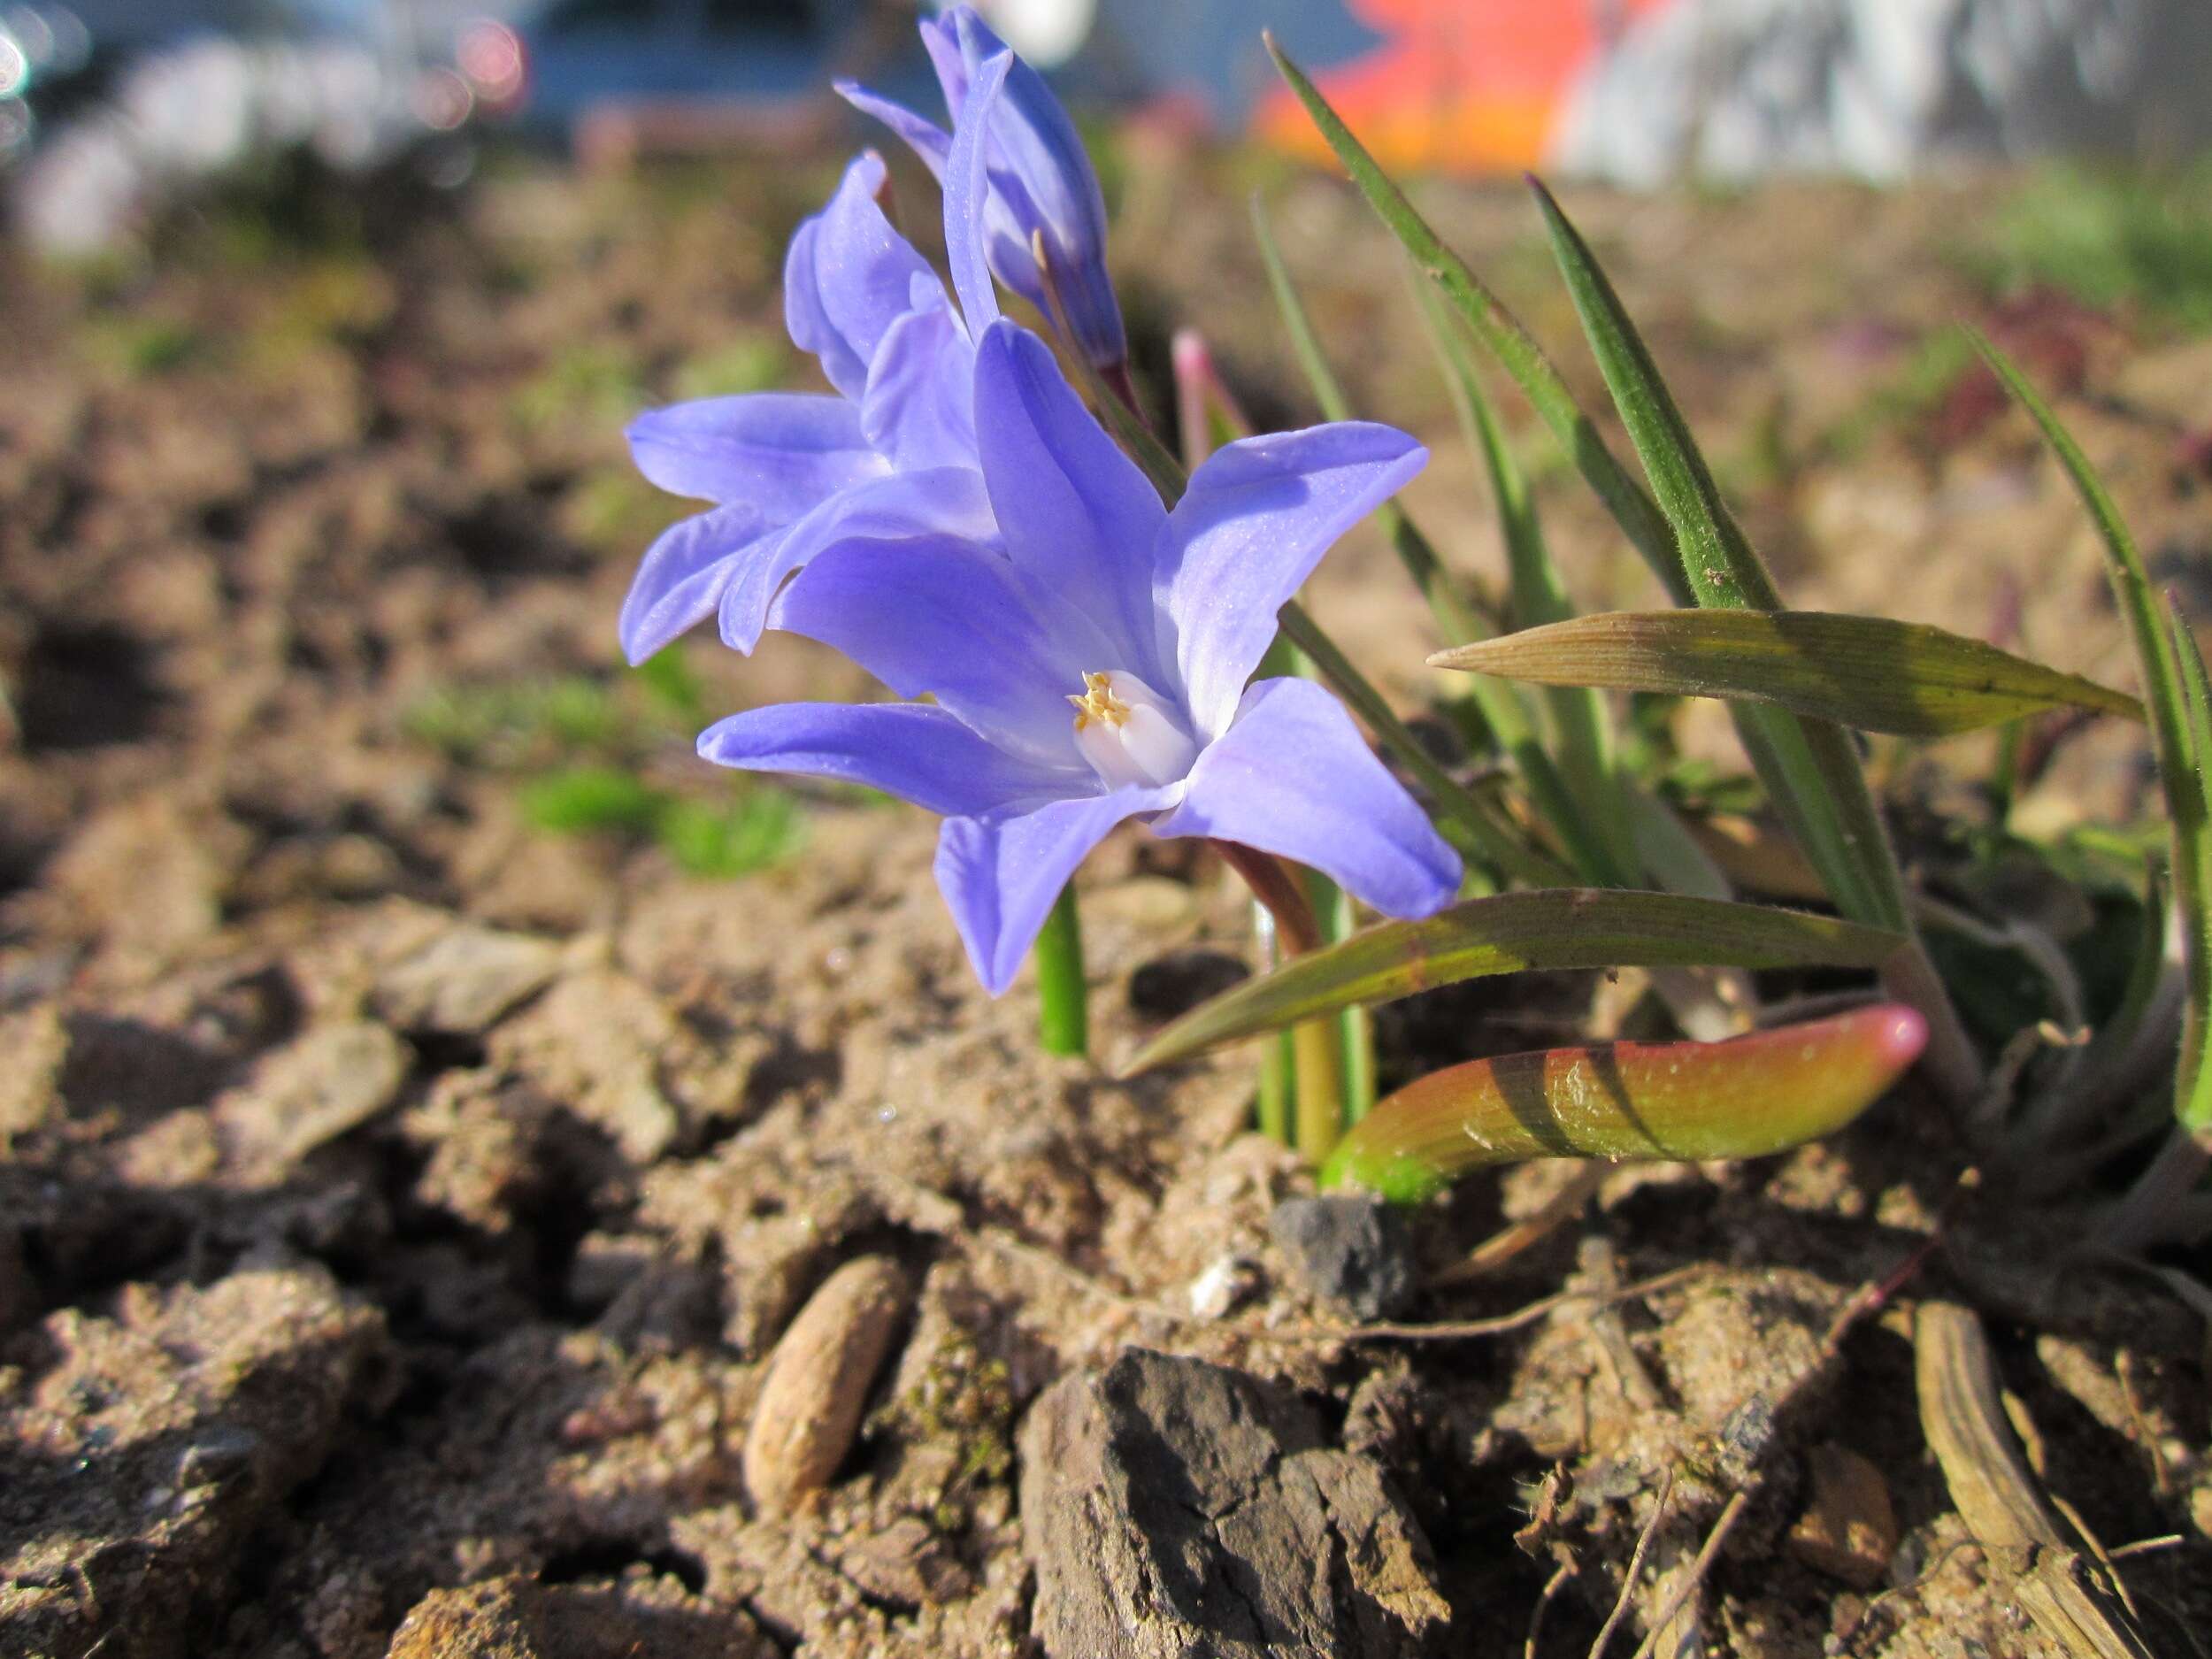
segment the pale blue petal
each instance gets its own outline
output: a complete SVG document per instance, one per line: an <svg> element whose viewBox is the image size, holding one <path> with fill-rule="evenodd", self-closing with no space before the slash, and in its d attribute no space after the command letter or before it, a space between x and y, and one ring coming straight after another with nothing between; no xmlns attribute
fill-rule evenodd
<svg viewBox="0 0 2212 1659"><path fill-rule="evenodd" d="M1030 241L1032 231L1044 231L1071 326L1086 357L1103 368L1123 362L1127 355L1123 324L1104 265L1107 222L1102 193L1078 130L1041 76L1017 57L995 110L991 140L990 180L995 200L988 219L990 260L1001 281L1044 310L1044 294ZM969 73L1005 47L973 10L962 7L947 15L958 35L962 59Z"/></svg>
<svg viewBox="0 0 2212 1659"><path fill-rule="evenodd" d="M965 332L940 292L933 304L918 306L894 323L883 336L872 366L860 415L868 442L902 472L947 466L977 467L973 406L974 351Z"/></svg>
<svg viewBox="0 0 2212 1659"><path fill-rule="evenodd" d="M969 82L969 66L964 60L954 18L950 14L922 18L918 27L945 98L949 114L956 116L965 101Z"/></svg>
<svg viewBox="0 0 2212 1659"><path fill-rule="evenodd" d="M771 605L787 579L827 549L847 540L894 540L936 534L985 540L995 532L988 500L978 473L965 467L935 469L880 477L841 492L795 524L783 536L764 544L760 557L748 559L733 572L720 603L720 629L725 642L748 654L769 622Z"/></svg>
<svg viewBox="0 0 2212 1659"><path fill-rule="evenodd" d="M1180 804L1153 824L1162 836L1202 836L1241 843L1318 869L1371 907L1396 918L1426 917L1454 900L1461 880L1461 861L1410 796L1374 756L1340 703L1320 686L1302 680L1278 679L1257 682L1244 695L1229 730L1204 749L1193 768Z"/></svg>
<svg viewBox="0 0 2212 1659"><path fill-rule="evenodd" d="M927 119L851 81L842 80L833 82L834 88L848 104L881 121L907 143L941 184L952 142L950 135Z"/></svg>
<svg viewBox="0 0 2212 1659"><path fill-rule="evenodd" d="M967 817L949 818L942 827L935 864L937 879L978 977L991 995L1001 995L1009 987L1060 892L1080 862L1118 823L1133 815L1159 809L1172 791L1129 787L1116 792L1055 801L1025 814L995 820Z"/></svg>
<svg viewBox="0 0 2212 1659"><path fill-rule="evenodd" d="M887 176L881 157L866 151L851 162L826 207L795 234L786 265L786 322L795 343L819 357L826 373L839 391L856 403L864 392L867 369L886 329L909 309L914 276L931 274L926 262L893 228L876 201Z"/></svg>
<svg viewBox="0 0 2212 1659"><path fill-rule="evenodd" d="M1160 546L1156 591L1176 629L1176 651L1201 738L1210 738L1224 729L1246 681L1273 640L1277 615L1334 541L1421 470L1428 452L1404 433L1373 423L1347 422L1239 441L1217 451L1199 467L1170 517Z"/></svg>
<svg viewBox="0 0 2212 1659"><path fill-rule="evenodd" d="M794 520L845 486L886 470L864 431L860 412L841 396L766 392L695 400L648 411L631 423L626 434L634 463L649 482L673 494L722 503L750 503L773 522Z"/></svg>
<svg viewBox="0 0 2212 1659"><path fill-rule="evenodd" d="M970 334L976 338L1000 316L984 247L984 218L990 194L988 173L990 120L1013 59L1011 52L1002 52L978 70L957 115L953 141L943 179L943 211L948 263Z"/></svg>
<svg viewBox="0 0 2212 1659"><path fill-rule="evenodd" d="M734 569L746 554L775 541L777 526L767 524L755 508L741 503L718 508L683 519L661 534L644 555L618 617L618 638L627 661L640 664L715 612Z"/></svg>
<svg viewBox="0 0 2212 1659"><path fill-rule="evenodd" d="M993 741L1041 764L1080 768L1068 697L1080 693L1085 664L1064 655L1057 630L1034 609L1034 599L1006 557L975 541L937 536L898 541L845 541L816 557L802 577L783 592L771 614L771 625L833 646L905 698L929 695Z"/></svg>
<svg viewBox="0 0 2212 1659"><path fill-rule="evenodd" d="M795 232L787 250L784 271L784 303L787 330L795 345L818 357L826 378L843 397L856 400L864 388L867 365L843 337L824 309L817 259L821 227L819 216L804 220Z"/></svg>
<svg viewBox="0 0 2212 1659"><path fill-rule="evenodd" d="M794 773L867 785L941 815L972 816L1025 809L1058 795L1064 780L997 749L942 709L910 703L790 703L748 710L719 721L700 735L697 752L707 761L744 770Z"/></svg>
<svg viewBox="0 0 2212 1659"><path fill-rule="evenodd" d="M1087 670L1133 672L1165 695L1178 696L1181 683L1155 600L1152 551L1166 532L1169 519L1153 487L1080 403L1041 340L1003 320L987 331L977 350L975 416L979 460L1009 555L1029 578L1091 624L1110 661L1086 662Z"/></svg>

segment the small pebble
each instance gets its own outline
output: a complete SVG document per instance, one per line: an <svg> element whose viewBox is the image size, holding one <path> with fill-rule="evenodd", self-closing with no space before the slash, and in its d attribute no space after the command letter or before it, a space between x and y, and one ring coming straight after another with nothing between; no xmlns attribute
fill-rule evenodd
<svg viewBox="0 0 2212 1659"><path fill-rule="evenodd" d="M1315 1294L1342 1307L1362 1321L1395 1317L1411 1303L1418 1285L1406 1227L1395 1210L1369 1194L1289 1198L1277 1206L1269 1222L1271 1237Z"/></svg>
<svg viewBox="0 0 2212 1659"><path fill-rule="evenodd" d="M746 1485L763 1513L786 1515L829 1483L856 1436L870 1387L907 1312L912 1290L901 1267L885 1256L850 1261L831 1275L802 1308L774 1348L745 1444L742 1461Z"/></svg>
<svg viewBox="0 0 2212 1659"><path fill-rule="evenodd" d="M1223 1318L1248 1298L1256 1287L1258 1276L1254 1264L1241 1256L1228 1254L1215 1261L1191 1283L1187 1294L1192 1313L1202 1319Z"/></svg>

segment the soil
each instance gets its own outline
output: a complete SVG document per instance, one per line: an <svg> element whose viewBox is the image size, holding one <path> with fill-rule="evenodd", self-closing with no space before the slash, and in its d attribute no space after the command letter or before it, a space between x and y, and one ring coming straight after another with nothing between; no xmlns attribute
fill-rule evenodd
<svg viewBox="0 0 2212 1659"><path fill-rule="evenodd" d="M1617 1655L1678 1589L1662 1654L2054 1655L1955 1509L1916 1406L1910 1316L1924 1295L1979 1309L2047 1485L2110 1550L2157 1652L2212 1626L2212 1420L2203 1321L2149 1276L2064 1257L2079 1217L1958 1187L1969 1158L1933 1102L1909 1086L1835 1141L1754 1164L1621 1168L1567 1225L1479 1278L1448 1270L1572 1174L1545 1164L1471 1180L1402 1229L1411 1325L1364 1331L1317 1290L1273 1218L1310 1178L1250 1128L1248 1054L1125 1082L1036 1050L1029 984L993 1002L975 987L928 876L933 826L919 813L808 793L801 851L743 878L696 876L650 833L555 834L534 824L528 782L571 758L557 723L456 734L452 717L580 681L619 704L624 762L674 800L730 798L618 669L612 621L639 548L677 510L628 478L618 426L641 403L779 377L776 250L827 172L766 169L597 181L518 169L356 243L266 254L212 219L183 227L161 260L69 274L10 265L10 388L0 413L0 1651L72 1658L373 1659L380 1655L999 1655L1156 1651L1095 1620L1112 1561L1143 1563L1195 1652L1584 1653L1637 1571ZM2126 658L2082 518L2020 423L1966 378L1926 406L1869 420L1931 329L1977 316L2052 380L2164 577L2190 592L2212 565L2212 495L2190 440L2211 420L2212 345L2042 295L1993 301L1955 256L1998 180L1889 194L1808 186L1729 199L1572 195L1795 603L1944 622L2123 684ZM1430 435L1438 457L1410 504L1458 567L1494 580L1503 559L1384 240L1337 185L1302 177L1283 190L1277 225L1361 406ZM1120 187L1130 308L1150 354L1169 319L1203 327L1257 417L1309 418L1260 293L1231 162L1171 173L1139 153ZM1084 873L1098 1051L1113 1055L1251 961L1246 905L1210 858L1130 834ZM1388 1075L1557 1039L1623 992L1586 975L1434 993L1381 1019ZM1405 699L1432 692L1418 604L1366 532L1316 582L1313 607ZM1439 221L1599 396L1517 191L1436 191ZM700 641L685 656L707 710L862 689L826 653L778 637L746 663ZM1541 479L1551 541L1585 606L1649 603L1655 590L1569 476ZM1233 1508L1273 1550L1340 1552L1317 1603L1264 1584L1214 1627L1160 1561L1243 1571ZM2041 823L2131 812L2147 776L2125 733L2070 741L2036 786ZM816 1412L805 1453L831 1479L780 1470L765 1505L746 1479L772 1354L780 1411ZM1962 789L1989 761L1975 741L1877 756L1901 801ZM1214 1506L1186 1538L1143 1475L1168 1466ZM870 1295L803 1306L841 1266L867 1259ZM1240 1474L1192 1426L1271 1438ZM1084 1467L1134 1483L1123 1509L1084 1509ZM1724 723L1693 707L1684 742L1728 757ZM1740 1493L1723 1547L1694 1586L1699 1546Z"/></svg>

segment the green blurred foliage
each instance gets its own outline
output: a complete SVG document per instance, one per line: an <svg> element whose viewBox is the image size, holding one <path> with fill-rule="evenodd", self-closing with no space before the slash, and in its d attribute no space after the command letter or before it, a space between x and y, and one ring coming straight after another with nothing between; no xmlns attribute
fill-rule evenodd
<svg viewBox="0 0 2212 1659"><path fill-rule="evenodd" d="M793 856L804 839L804 814L795 795L756 779L713 780L710 799L687 789L680 776L660 784L648 775L656 758L689 738L710 718L709 695L681 648L672 648L610 681L582 676L442 688L415 705L403 724L408 736L477 770L513 776L518 810L533 828L553 834L618 835L655 843L688 874L729 879L772 866Z"/></svg>
<svg viewBox="0 0 2212 1659"><path fill-rule="evenodd" d="M2212 159L2163 173L2062 163L2040 171L1997 209L1990 244L1969 257L1970 266L1995 289L2006 293L2039 285L2059 288L2091 306L2137 308L2165 324L2193 333L2212 329Z"/></svg>

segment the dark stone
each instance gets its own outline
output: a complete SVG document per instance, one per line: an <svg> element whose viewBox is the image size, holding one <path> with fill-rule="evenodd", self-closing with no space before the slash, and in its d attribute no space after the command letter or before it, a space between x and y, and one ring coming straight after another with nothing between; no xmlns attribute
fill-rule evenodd
<svg viewBox="0 0 2212 1659"><path fill-rule="evenodd" d="M1364 1321L1394 1317L1409 1304L1418 1285L1407 1230L1397 1210L1370 1194L1289 1198L1277 1206L1271 1218L1271 1236L1310 1289Z"/></svg>
<svg viewBox="0 0 2212 1659"><path fill-rule="evenodd" d="M1051 1659L1417 1659L1444 1629L1450 1609L1434 1586L1427 1541L1375 1461L1323 1445L1316 1416L1286 1387L1200 1361L1133 1348L1102 1371L1071 1374L1041 1396L1022 1425L1019 1503L1025 1550L1038 1574L1033 1629Z"/></svg>

